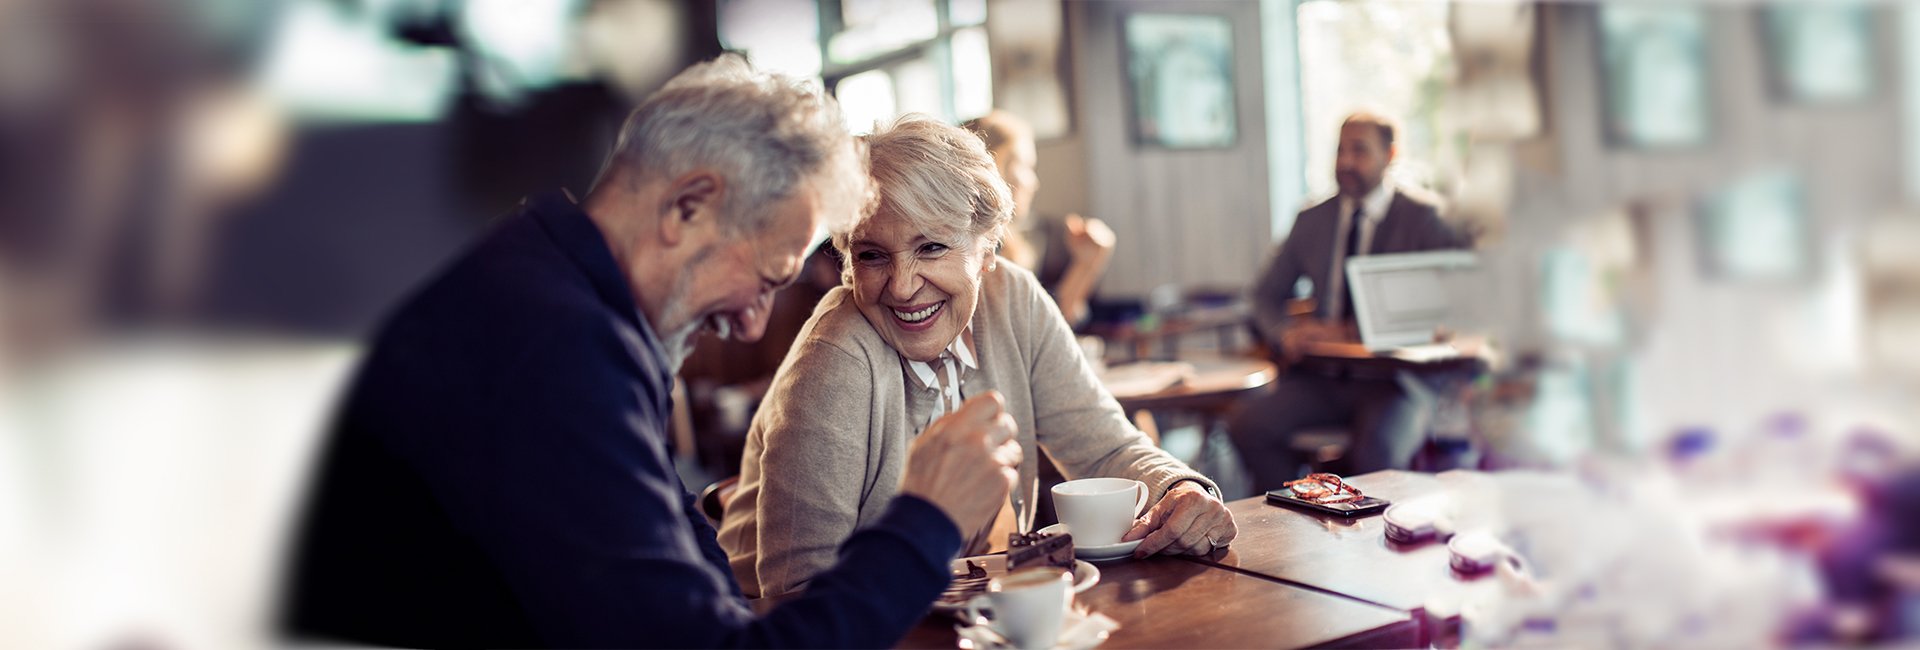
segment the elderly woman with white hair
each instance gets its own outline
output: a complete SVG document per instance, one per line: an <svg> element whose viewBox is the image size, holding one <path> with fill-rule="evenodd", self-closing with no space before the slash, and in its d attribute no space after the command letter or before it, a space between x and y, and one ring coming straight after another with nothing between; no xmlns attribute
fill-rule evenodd
<svg viewBox="0 0 1920 650"><path fill-rule="evenodd" d="M1045 450L1068 478L1119 477L1140 480L1150 489L1153 505L1122 540L1140 540L1135 557L1161 553L1206 554L1229 543L1237 531L1212 482L1160 449L1132 425L1088 365L1067 323L1031 273L993 254L1014 210L1010 192L978 135L911 113L879 128L866 138L878 201L870 217L833 242L846 261L842 284L824 297L787 356L749 431L738 491L727 508L719 539L746 594L765 596L792 591L833 564L835 549L856 530L879 517L906 471L907 451L917 434L970 399L1003 399L1025 453L1015 489L996 520L979 531L962 531L968 555L1004 549L1008 532L1031 530L1037 494L1037 448Z"/></svg>

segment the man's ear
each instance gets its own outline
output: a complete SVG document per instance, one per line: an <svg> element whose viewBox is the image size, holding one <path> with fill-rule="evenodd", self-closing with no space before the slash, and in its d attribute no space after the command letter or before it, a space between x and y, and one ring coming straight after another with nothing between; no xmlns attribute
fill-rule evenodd
<svg viewBox="0 0 1920 650"><path fill-rule="evenodd" d="M658 224L662 241L670 246L678 246L693 228L717 225L721 206L727 188L724 179L712 170L699 169L682 176L669 184L662 199Z"/></svg>

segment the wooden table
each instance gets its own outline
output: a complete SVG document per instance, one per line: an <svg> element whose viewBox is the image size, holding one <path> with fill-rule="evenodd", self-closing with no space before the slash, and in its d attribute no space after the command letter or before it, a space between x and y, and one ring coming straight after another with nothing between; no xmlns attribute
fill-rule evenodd
<svg viewBox="0 0 1920 650"><path fill-rule="evenodd" d="M1311 370L1333 370L1335 374L1382 378L1389 378L1399 371L1432 372L1481 368L1495 363L1497 359L1495 352L1481 337L1467 337L1453 344L1459 351L1460 356L1426 361L1412 361L1391 356L1378 356L1359 343L1319 342L1306 344L1298 364Z"/></svg>
<svg viewBox="0 0 1920 650"><path fill-rule="evenodd" d="M1231 546L1204 557L1164 556L1102 564L1100 582L1077 597L1079 602L1121 624L1099 648L1212 648L1423 647L1428 633L1420 627L1422 609L1430 600L1495 586L1489 579L1459 576L1450 570L1445 546L1431 542L1404 547L1384 539L1384 523L1378 515L1349 520L1270 505L1259 496L1228 503L1240 531ZM1349 480L1365 493L1398 502L1442 490L1432 475L1385 470ZM953 617L935 612L911 630L897 648L957 648ZM784 597L755 601L755 610L763 612Z"/></svg>
<svg viewBox="0 0 1920 650"><path fill-rule="evenodd" d="M1120 624L1098 648L1369 648L1418 646L1421 632L1417 622L1406 612L1323 593L1183 557L1156 556L1143 560L1125 560L1100 564L1101 581L1076 597L1078 602ZM897 648L949 649L958 647L957 618L936 611L928 615L897 644ZM755 613L764 614L778 604L797 598L797 593L750 601Z"/></svg>
<svg viewBox="0 0 1920 650"><path fill-rule="evenodd" d="M1277 378L1278 370L1276 365L1266 360L1240 357L1202 357L1182 360L1193 365L1195 372L1192 378L1181 383L1156 392L1142 395L1115 395L1125 412L1130 413L1140 409L1185 410L1216 414L1222 412L1240 398L1266 389Z"/></svg>
<svg viewBox="0 0 1920 650"><path fill-rule="evenodd" d="M1281 581L1336 593L1356 600L1404 611L1420 610L1435 598L1456 598L1468 591L1491 584L1485 577L1464 577L1451 570L1445 544L1431 541L1407 546L1385 539L1383 519L1379 515L1350 519L1268 504L1263 496L1229 502L1239 533L1228 550L1200 561ZM1431 475L1389 469L1352 478L1347 481L1367 495L1380 497L1396 503L1441 491L1441 484Z"/></svg>
<svg viewBox="0 0 1920 650"><path fill-rule="evenodd" d="M1245 306L1229 306L1195 310L1160 321L1152 330L1139 329L1137 322L1131 322L1094 327L1090 332L1103 338L1112 349L1127 351L1131 360L1158 358L1163 359L1177 359L1180 340L1187 335L1211 332L1217 336L1219 350L1234 348L1234 334L1249 326L1250 317ZM1160 353L1156 358L1152 348L1159 342Z"/></svg>
<svg viewBox="0 0 1920 650"><path fill-rule="evenodd" d="M1177 557L1157 556L1143 560L1128 560L1101 565L1101 582L1077 596L1079 602L1121 624L1099 648L1201 648L1414 647L1420 630L1407 613L1308 590L1259 577ZM935 613L918 625L896 646L902 648L956 648L955 619Z"/></svg>
<svg viewBox="0 0 1920 650"><path fill-rule="evenodd" d="M1245 357L1216 356L1194 358L1183 361L1195 367L1193 377L1178 384L1156 392L1142 395L1114 395L1125 414L1134 414L1141 410L1180 411L1197 414L1200 418L1203 451L1216 432L1219 422L1233 411L1240 400L1269 392L1278 376L1278 367L1270 361ZM1194 463L1194 470L1214 476L1219 470L1211 464L1210 456L1203 452ZM1237 459L1229 458L1229 462L1239 463Z"/></svg>

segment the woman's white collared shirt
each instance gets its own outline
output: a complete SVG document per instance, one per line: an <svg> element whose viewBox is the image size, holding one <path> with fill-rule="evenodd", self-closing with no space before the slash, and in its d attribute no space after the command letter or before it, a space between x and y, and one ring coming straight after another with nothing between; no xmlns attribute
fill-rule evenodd
<svg viewBox="0 0 1920 650"><path fill-rule="evenodd" d="M923 427L928 426L944 415L958 410L965 397L962 391L965 376L979 367L972 349L972 331L970 323L932 362L923 362L902 358L907 368L907 376L918 390L939 392L940 398Z"/></svg>

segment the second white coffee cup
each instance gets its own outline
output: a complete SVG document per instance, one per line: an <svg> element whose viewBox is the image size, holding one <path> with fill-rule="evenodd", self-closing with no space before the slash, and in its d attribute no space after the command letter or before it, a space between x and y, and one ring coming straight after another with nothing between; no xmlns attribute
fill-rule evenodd
<svg viewBox="0 0 1920 650"><path fill-rule="evenodd" d="M1018 649L1053 648L1060 633L1065 613L1071 601L1071 575L1057 568L1033 567L995 578L989 583L988 594L974 598L966 606L966 621L976 621L987 618L986 625ZM993 615L989 618L982 615L985 607L991 607Z"/></svg>
<svg viewBox="0 0 1920 650"><path fill-rule="evenodd" d="M1091 478L1064 482L1052 487L1055 508L1059 518L1073 537L1075 545L1081 547L1096 547L1117 544L1136 518L1145 510L1149 493L1145 484L1136 480L1120 478Z"/></svg>

